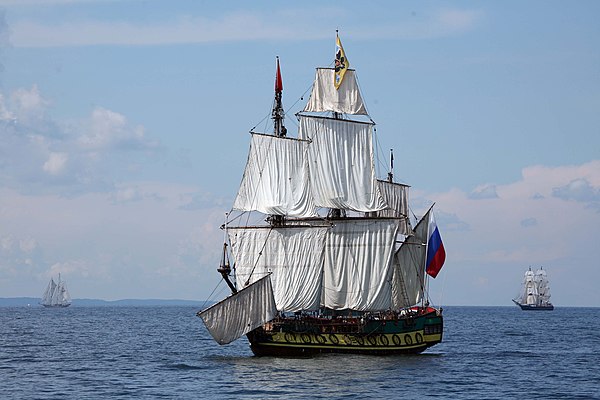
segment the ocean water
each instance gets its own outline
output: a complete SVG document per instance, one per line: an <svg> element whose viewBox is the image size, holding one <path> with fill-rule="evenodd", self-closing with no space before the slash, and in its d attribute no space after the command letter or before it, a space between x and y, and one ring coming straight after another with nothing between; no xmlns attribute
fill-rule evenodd
<svg viewBox="0 0 600 400"><path fill-rule="evenodd" d="M423 398L466 399L600 399L600 308L557 308L551 312L523 312L516 307L448 307L444 309L445 321L444 342L417 356L385 356L324 355L311 358L259 358L252 355L245 338L221 347L211 339L193 307L73 307L63 309L45 309L40 307L0 308L0 399L358 399L419 399Z"/></svg>

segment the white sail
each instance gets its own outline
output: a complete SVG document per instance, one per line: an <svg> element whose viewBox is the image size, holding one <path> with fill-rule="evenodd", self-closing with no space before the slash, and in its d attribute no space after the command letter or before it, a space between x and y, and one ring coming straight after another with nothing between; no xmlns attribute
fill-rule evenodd
<svg viewBox="0 0 600 400"><path fill-rule="evenodd" d="M417 224L414 229L414 234L407 236L395 255L394 262L394 268L392 282L392 302L393 308L398 309L414 306L422 301L424 293L424 286L427 236L428 224L430 211L428 211Z"/></svg>
<svg viewBox="0 0 600 400"><path fill-rule="evenodd" d="M46 305L48 306L52 304L52 298L55 291L57 285L56 284L53 279L54 278L51 278L42 297L41 305Z"/></svg>
<svg viewBox="0 0 600 400"><path fill-rule="evenodd" d="M365 212L382 210L387 206L380 192L375 173L373 158L372 135L372 124L341 120L300 116L300 122L299 135L300 139L311 140L309 148L309 169L311 189L315 204L320 207L351 210Z"/></svg>
<svg viewBox="0 0 600 400"><path fill-rule="evenodd" d="M408 192L409 186L401 184L378 180L378 185L381 193L388 207L383 210L377 212L377 215L381 217L391 217L400 218L399 234L407 235L412 233L409 225L408 214Z"/></svg>
<svg viewBox="0 0 600 400"><path fill-rule="evenodd" d="M233 208L242 211L258 211L265 214L298 217L307 217L316 216L316 208L313 202L308 179L307 152L308 142L295 139L278 137L270 135L253 134L246 168Z"/></svg>
<svg viewBox="0 0 600 400"><path fill-rule="evenodd" d="M337 90L334 85L334 69L330 68L317 68L315 81L311 93L309 100L304 110L306 112L324 112L328 111L356 115L367 115L367 111L360 92L355 75L355 71L350 69L346 71L343 81Z"/></svg>
<svg viewBox="0 0 600 400"><path fill-rule="evenodd" d="M61 289L62 294L61 299L61 303L62 305L66 305L71 304L71 297L66 287L66 284L63 280L62 285L62 291Z"/></svg>
<svg viewBox="0 0 600 400"><path fill-rule="evenodd" d="M217 342L222 345L230 343L245 334L273 319L277 314L270 278L267 276L242 290L205 310L198 313L210 333Z"/></svg>
<svg viewBox="0 0 600 400"><path fill-rule="evenodd" d="M327 241L325 253L322 306L338 310L347 309L363 311L384 310L390 308L391 302L390 267L398 225L396 220L364 219L358 220L337 221L327 236Z"/></svg>
<svg viewBox="0 0 600 400"><path fill-rule="evenodd" d="M537 295L538 297L537 288L534 279L535 277L533 272L530 270L525 273L524 282L524 286L525 290L524 295L524 304L533 305L537 304Z"/></svg>
<svg viewBox="0 0 600 400"><path fill-rule="evenodd" d="M537 288L538 296L538 303L543 304L547 304L551 296L550 295L549 283L546 272L541 268L535 272L534 280Z"/></svg>
<svg viewBox="0 0 600 400"><path fill-rule="evenodd" d="M244 286L257 280L270 272L276 306L279 311L317 310L319 305L325 237L328 227L304 227L274 228L264 227L262 228L229 228L228 232L231 246L231 251L236 263L236 275L238 284Z"/></svg>

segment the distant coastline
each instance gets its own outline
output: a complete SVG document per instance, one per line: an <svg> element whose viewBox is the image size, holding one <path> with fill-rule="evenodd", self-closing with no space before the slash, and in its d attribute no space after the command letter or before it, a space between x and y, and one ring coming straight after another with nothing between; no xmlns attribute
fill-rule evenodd
<svg viewBox="0 0 600 400"><path fill-rule="evenodd" d="M71 307L114 306L193 306L202 307L213 303L212 301L190 300L168 299L125 299L112 301L97 299L73 299ZM39 304L41 299L33 297L13 297L11 298L0 298L0 307L43 307Z"/></svg>

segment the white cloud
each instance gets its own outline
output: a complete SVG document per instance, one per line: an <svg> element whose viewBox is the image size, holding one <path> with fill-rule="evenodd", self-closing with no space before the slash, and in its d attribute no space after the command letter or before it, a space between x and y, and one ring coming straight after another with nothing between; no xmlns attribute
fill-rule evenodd
<svg viewBox="0 0 600 400"><path fill-rule="evenodd" d="M369 23L356 23L343 7L320 7L307 10L290 8L282 10L261 12L241 10L219 16L209 17L190 15L182 15L173 17L166 22L152 24L128 20L114 21L87 20L52 22L33 20L16 20L11 27L11 44L16 47L45 47L68 46L111 45L154 45L259 40L311 40L331 37L330 20L337 19L341 25L347 19L347 24L355 27L347 33L357 37L404 38L419 38L440 37L457 34L473 28L483 15L480 11L453 9L435 11L418 20L408 19L399 24L397 20L387 23L380 21L376 27Z"/></svg>
<svg viewBox="0 0 600 400"><path fill-rule="evenodd" d="M469 198L474 199L493 199L498 198L498 194L497 194L495 185L485 184L487 185L481 185L476 188L470 193Z"/></svg>
<svg viewBox="0 0 600 400"><path fill-rule="evenodd" d="M482 18L483 14L481 11L469 10L448 9L440 11L437 15L437 19L442 23L440 25L445 27L450 31L464 31L471 28Z"/></svg>
<svg viewBox="0 0 600 400"><path fill-rule="evenodd" d="M48 160L44 163L43 168L44 171L52 175L57 175L64 171L67 163L68 157L67 153L57 153L51 152L49 156Z"/></svg>
<svg viewBox="0 0 600 400"><path fill-rule="evenodd" d="M130 157L123 157L118 155L134 152L140 153L142 157L149 156L160 149L159 143L146 137L143 125L132 125L123 114L101 107L96 107L87 118L71 121L67 124L52 119L50 112L50 101L44 98L37 86L33 84L32 88L18 88L8 96L0 95L0 184L30 192L58 192L66 194L80 193L86 190L110 190L116 178L122 177L124 172L132 169L128 168L141 160ZM107 176L108 171L120 165L120 177Z"/></svg>
<svg viewBox="0 0 600 400"><path fill-rule="evenodd" d="M559 198L567 200L573 200L581 202L600 202L600 188L592 186L586 179L579 178L573 180L566 185L554 188L552 192L552 195Z"/></svg>
<svg viewBox="0 0 600 400"><path fill-rule="evenodd" d="M10 123L14 123L16 121L16 117L13 112L9 111L7 108L4 97L0 92L0 122Z"/></svg>
<svg viewBox="0 0 600 400"><path fill-rule="evenodd" d="M82 148L89 150L122 149L144 149L156 147L157 143L146 139L143 126L129 126L126 117L122 114L100 107L96 107L93 111L89 121L81 127L85 132L79 137L78 141Z"/></svg>

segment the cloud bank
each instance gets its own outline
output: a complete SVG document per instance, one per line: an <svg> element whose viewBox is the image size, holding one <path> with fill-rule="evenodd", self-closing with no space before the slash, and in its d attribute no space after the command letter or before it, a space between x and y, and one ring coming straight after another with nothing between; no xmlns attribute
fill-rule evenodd
<svg viewBox="0 0 600 400"><path fill-rule="evenodd" d="M134 45L138 46L264 40L285 40L289 41L322 39L331 37L331 21L335 20L340 25L348 24L355 27L347 32L349 36L369 38L378 37L384 39L394 38L401 39L416 39L452 36L472 29L483 17L482 12L475 10L453 9L435 10L425 15L416 17L407 14L404 22L392 21L383 21L375 28L355 20L345 7L320 7L309 10L289 8L284 10L257 12L243 9L211 17L191 14L171 16L167 22L143 22L135 21L136 16L129 19L124 17L121 21L108 21L89 19L69 19L52 21L20 19L11 23L10 44L15 47L53 47L107 45Z"/></svg>

